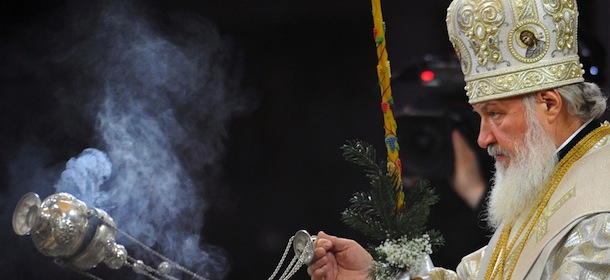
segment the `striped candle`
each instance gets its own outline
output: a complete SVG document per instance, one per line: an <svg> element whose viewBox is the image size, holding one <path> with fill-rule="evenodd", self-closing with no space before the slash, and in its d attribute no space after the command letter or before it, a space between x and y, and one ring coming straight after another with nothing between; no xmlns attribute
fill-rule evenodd
<svg viewBox="0 0 610 280"><path fill-rule="evenodd" d="M402 187L402 165L398 154L399 148L396 134L397 126L393 112L394 105L390 82L391 74L390 63L388 59L388 53L386 48L385 29L385 24L383 19L380 0L372 0L372 12L374 24L373 32L378 60L377 69L378 80L380 87L382 103L381 104L384 120L385 143L388 156L388 170L391 174L395 172L398 178L395 187L399 190L396 208L399 212L404 210L404 193Z"/></svg>

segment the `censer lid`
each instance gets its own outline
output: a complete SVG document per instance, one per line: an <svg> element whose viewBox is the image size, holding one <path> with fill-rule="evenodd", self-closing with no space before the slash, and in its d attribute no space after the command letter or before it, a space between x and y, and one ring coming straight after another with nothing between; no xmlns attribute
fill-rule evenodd
<svg viewBox="0 0 610 280"><path fill-rule="evenodd" d="M41 201L39 197L36 193L30 192L24 195L17 204L14 213L13 212L12 224L14 232L18 235L24 235L29 234L31 229L35 222L36 217L37 217L36 213L39 209L41 205Z"/></svg>

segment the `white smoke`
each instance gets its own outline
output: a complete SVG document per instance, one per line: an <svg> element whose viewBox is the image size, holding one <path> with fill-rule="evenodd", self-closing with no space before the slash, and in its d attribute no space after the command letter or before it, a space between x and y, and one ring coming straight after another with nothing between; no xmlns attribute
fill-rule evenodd
<svg viewBox="0 0 610 280"><path fill-rule="evenodd" d="M213 190L215 176L223 156L229 120L254 106L239 84L242 68L229 39L221 36L213 24L195 15L183 13L159 16L135 2L125 1L103 2L73 1L62 14L70 16L60 20L62 31L48 35L52 56L39 63L51 66L61 74L45 74L58 77L53 83L64 127L68 133L79 135L90 133L91 145L78 156L69 160L53 191L42 192L42 198L50 192L69 192L92 206L106 210L121 229L175 261L207 278L221 280L228 272L228 261L223 250L200 240L200 233L203 226L207 191ZM139 257L147 257L119 235L119 240ZM44 186L31 186L30 190L21 187L15 193L45 190ZM52 185L48 180L39 180L47 184ZM61 36L70 36L64 42Z"/></svg>

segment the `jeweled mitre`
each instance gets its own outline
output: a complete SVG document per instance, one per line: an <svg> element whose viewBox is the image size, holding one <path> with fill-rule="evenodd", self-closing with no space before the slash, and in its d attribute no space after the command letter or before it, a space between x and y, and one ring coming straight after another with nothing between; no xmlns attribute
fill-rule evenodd
<svg viewBox="0 0 610 280"><path fill-rule="evenodd" d="M582 67L578 56L577 29L578 13L576 0L454 0L448 8L447 23L449 38L460 61L465 78L467 95L471 104L489 100L509 97L529 93L584 81Z"/></svg>

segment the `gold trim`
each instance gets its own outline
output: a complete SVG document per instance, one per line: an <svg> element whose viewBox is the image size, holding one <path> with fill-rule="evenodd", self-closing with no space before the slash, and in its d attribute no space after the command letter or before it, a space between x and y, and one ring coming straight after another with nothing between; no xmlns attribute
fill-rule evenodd
<svg viewBox="0 0 610 280"><path fill-rule="evenodd" d="M534 230L536 233L536 241L539 242L544 236L548 231L548 220L570 199L576 196L576 185L568 191L550 208L547 206L542 213L541 220L538 224Z"/></svg>
<svg viewBox="0 0 610 280"><path fill-rule="evenodd" d="M500 40L499 38L501 27L505 22L505 17L501 1L495 0L464 0L463 5L459 6L456 15L455 21L460 32L468 39L473 52L474 58L478 65L477 67L486 67L488 63L497 64L503 62L502 53L500 46Z"/></svg>
<svg viewBox="0 0 610 280"><path fill-rule="evenodd" d="M578 56L570 56L568 58L549 62L532 64L525 67L514 69L506 68L510 71L495 71L482 75L472 76L466 79L466 85L467 95L471 104L493 99L504 98L534 92L538 90L542 90L584 81L582 76L583 72L582 66L578 60Z"/></svg>
<svg viewBox="0 0 610 280"><path fill-rule="evenodd" d="M517 0L508 3L512 7L513 13L513 18L515 22L519 22L525 20L533 19L538 18L538 14L536 4L533 0Z"/></svg>
<svg viewBox="0 0 610 280"><path fill-rule="evenodd" d="M472 68L471 59L470 53L467 48L463 41L462 41L458 38L454 36L450 36L450 42L452 43L457 56L460 62L461 69L464 75L467 76L470 74Z"/></svg>
<svg viewBox="0 0 610 280"><path fill-rule="evenodd" d="M556 38L556 50L553 52L559 52L568 53L573 49L576 54L578 49L577 40L578 12L576 9L576 0L563 0L561 1L542 1L542 5L547 15L552 18L555 26Z"/></svg>

